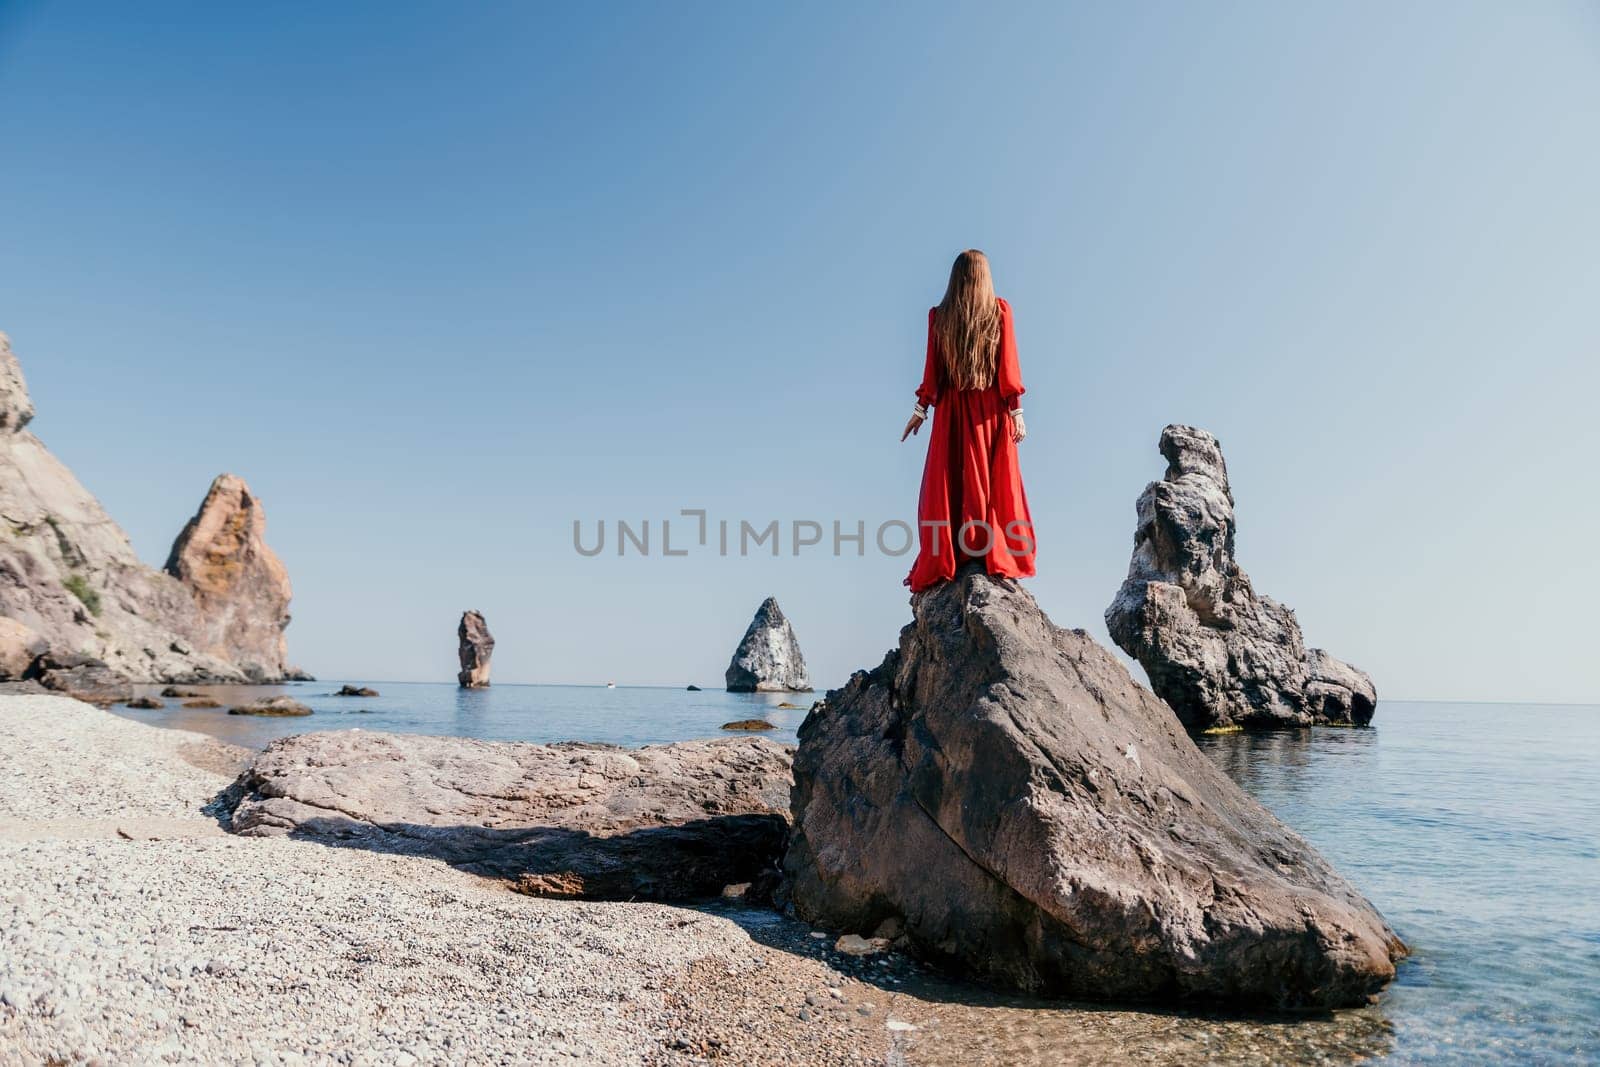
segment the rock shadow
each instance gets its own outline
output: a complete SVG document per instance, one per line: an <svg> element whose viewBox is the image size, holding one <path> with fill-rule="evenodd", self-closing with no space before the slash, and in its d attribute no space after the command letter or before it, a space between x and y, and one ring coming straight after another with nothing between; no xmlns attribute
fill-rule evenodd
<svg viewBox="0 0 1600 1067"><path fill-rule="evenodd" d="M308 818L292 826L276 826L264 819L240 827L232 812L238 796L231 789L220 794L208 808L229 831L247 836L283 836L338 847L436 859L472 874L505 881L518 892L540 897L605 901L681 902L717 896L725 886L772 877L789 833L787 821L778 814L731 814L606 834L559 827L500 828L464 825L430 825L407 822L367 823L336 812Z"/></svg>

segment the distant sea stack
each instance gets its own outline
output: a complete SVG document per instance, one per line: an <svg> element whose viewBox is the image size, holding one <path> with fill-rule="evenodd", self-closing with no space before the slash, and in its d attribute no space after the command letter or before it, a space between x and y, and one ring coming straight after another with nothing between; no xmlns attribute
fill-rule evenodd
<svg viewBox="0 0 1600 1067"><path fill-rule="evenodd" d="M1129 574L1104 617L1115 643L1142 664L1156 693L1170 705L1184 724L1193 727L1290 727L1314 724L1365 725L1373 718L1377 696L1371 679L1363 672L1318 649L1307 650L1294 611L1254 591L1249 578L1235 560L1234 502L1220 445L1211 434L1190 426L1168 425L1158 446L1169 464L1162 480L1150 483L1137 501L1138 522Z"/></svg>
<svg viewBox="0 0 1600 1067"><path fill-rule="evenodd" d="M0 667L8 677L24 653L32 658L22 674L70 688L95 673L95 692L110 693L119 679L146 682L274 682L302 675L285 662L284 640L290 586L282 566L263 541L264 516L242 481L225 475L217 480L200 512L174 545L170 574L141 563L127 537L96 500L29 429L35 412L19 365L4 335L0 335L0 604L0 614L22 626L8 641L25 651L8 653Z"/></svg>
<svg viewBox="0 0 1600 1067"><path fill-rule="evenodd" d="M731 692L758 692L811 691L807 668L792 627L773 597L768 597L760 606L742 639L725 674L727 690Z"/></svg>
<svg viewBox="0 0 1600 1067"><path fill-rule="evenodd" d="M459 654L460 670L458 680L461 688L487 688L490 684L490 663L495 643L482 614L474 610L465 612L458 627Z"/></svg>

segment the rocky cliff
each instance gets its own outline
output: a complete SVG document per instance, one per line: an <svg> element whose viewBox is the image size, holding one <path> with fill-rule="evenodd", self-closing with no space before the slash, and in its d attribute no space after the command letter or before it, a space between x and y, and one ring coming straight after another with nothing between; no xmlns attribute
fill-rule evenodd
<svg viewBox="0 0 1600 1067"><path fill-rule="evenodd" d="M174 547L175 573L164 573L140 562L126 535L94 498L30 430L33 408L22 373L7 339L0 334L0 615L15 621L49 650L26 670L46 675L51 662L77 670L101 660L112 674L139 681L269 681L292 675L283 653L283 628L287 623L288 582L282 567L263 542L261 508L238 478L219 477L200 512Z"/></svg>
<svg viewBox="0 0 1600 1067"><path fill-rule="evenodd" d="M810 691L811 687L805 662L792 627L773 597L768 597L760 606L737 648L725 673L726 689L733 692Z"/></svg>
<svg viewBox="0 0 1600 1067"><path fill-rule="evenodd" d="M1142 664L1154 689L1189 727L1280 727L1327 723L1357 726L1371 721L1376 705L1376 691L1368 675L1319 649L1306 649L1294 611L1257 592L1235 558L1234 501L1220 445L1210 433L1191 427L1172 424L1164 429L1158 447L1169 463L1162 480L1150 483L1138 499L1135 545L1128 576L1104 616L1113 641Z"/></svg>
<svg viewBox="0 0 1600 1067"><path fill-rule="evenodd" d="M1406 951L1380 915L1309 846L1236 785L1198 749L1168 709L1083 631L1057 629L1022 587L967 567L956 579L913 598L914 619L878 669L859 672L812 711L800 729L794 764L793 827L781 895L802 919L843 932L903 937L902 947L954 969L1025 992L1108 1000L1207 1001L1252 1008L1314 1010L1361 1004L1394 975L1393 961Z"/></svg>

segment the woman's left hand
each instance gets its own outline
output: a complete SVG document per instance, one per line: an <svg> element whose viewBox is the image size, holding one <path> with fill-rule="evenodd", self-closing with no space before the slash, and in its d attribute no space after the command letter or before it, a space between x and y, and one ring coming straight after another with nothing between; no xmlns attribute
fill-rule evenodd
<svg viewBox="0 0 1600 1067"><path fill-rule="evenodd" d="M1012 438L1015 444L1023 441L1026 436L1026 428L1023 414L1020 410L1010 413Z"/></svg>

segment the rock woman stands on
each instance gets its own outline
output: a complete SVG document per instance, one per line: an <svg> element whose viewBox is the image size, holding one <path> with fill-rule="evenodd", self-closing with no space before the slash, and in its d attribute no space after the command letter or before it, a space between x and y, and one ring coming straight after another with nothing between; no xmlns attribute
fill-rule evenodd
<svg viewBox="0 0 1600 1067"><path fill-rule="evenodd" d="M1012 312L1007 302L995 295L988 261L983 252L970 248L956 258L942 302L929 310L927 351L923 380L916 392L917 404L900 440L919 432L930 407L936 408L918 504L919 554L906 582L915 593L954 577L959 564L967 560L984 560L988 574L1016 578L1034 576L1035 536L1018 464L1017 445L1026 434L1020 399L1023 393Z"/></svg>

